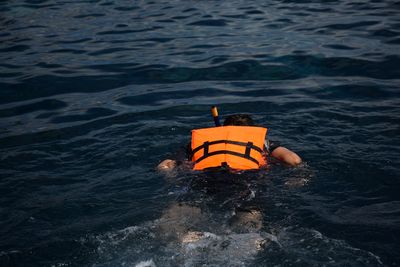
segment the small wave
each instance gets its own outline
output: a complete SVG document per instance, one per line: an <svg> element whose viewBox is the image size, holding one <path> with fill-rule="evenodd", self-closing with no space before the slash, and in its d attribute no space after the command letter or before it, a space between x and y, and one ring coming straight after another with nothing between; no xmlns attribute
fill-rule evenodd
<svg viewBox="0 0 400 267"><path fill-rule="evenodd" d="M343 240L339 240L326 237L320 232L314 229L298 228L294 226L283 228L283 229L277 233L277 239L283 251L285 251L287 259L286 262L288 264L292 263L303 264L310 266L321 266L325 264L337 265L366 266L385 266L381 260L380 257L368 251L353 247Z"/></svg>
<svg viewBox="0 0 400 267"><path fill-rule="evenodd" d="M380 23L380 21L364 21L360 22L347 23L339 24L333 24L325 26L325 27L329 29L340 30L348 30L350 29L362 27L375 25Z"/></svg>
<svg viewBox="0 0 400 267"><path fill-rule="evenodd" d="M215 19L213 20L202 20L190 23L189 25L198 26L226 26L227 24L227 20L219 19Z"/></svg>
<svg viewBox="0 0 400 267"><path fill-rule="evenodd" d="M153 260L151 259L149 260L140 262L135 265L135 267L156 267L156 266Z"/></svg>

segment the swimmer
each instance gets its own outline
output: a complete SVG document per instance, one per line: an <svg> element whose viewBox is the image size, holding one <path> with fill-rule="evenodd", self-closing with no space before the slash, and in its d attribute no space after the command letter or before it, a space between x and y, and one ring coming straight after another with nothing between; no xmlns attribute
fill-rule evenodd
<svg viewBox="0 0 400 267"><path fill-rule="evenodd" d="M245 114L235 114L227 117L224 122L222 127L216 127L194 130L192 132L192 140L191 145L188 145L186 154L188 160L194 163L193 170L203 170L215 167L226 167L237 170L258 169L266 166L267 163L266 158L269 156L281 162L290 166L295 166L300 164L302 160L296 153L266 138L267 129L257 126L249 115ZM157 170L164 172L168 172L174 170L179 164L180 160L170 159L165 159L158 165Z"/></svg>
<svg viewBox="0 0 400 267"><path fill-rule="evenodd" d="M164 239L179 243L182 249L181 253L186 260L201 258L197 253L204 251L225 255L224 251L241 262L247 258L252 258L259 250L263 248L267 241L262 235L263 221L263 214L258 208L248 204L254 197L254 192L246 181L246 177L236 171L266 168L269 157L274 158L290 166L297 166L303 161L295 152L281 146L276 142L266 139L267 129L256 125L250 115L243 114L229 115L224 121L223 126L219 127L219 120L214 116L216 127L193 130L191 143L187 147L185 153L180 158L163 160L156 168L167 176L180 168L186 169L188 165L194 170L206 171L191 182L190 187L201 192L208 192L215 196L219 193L218 188L222 187L224 192L229 191L228 199L224 199L222 206L225 213L216 215L223 219L215 221L215 213L211 213L198 201L173 203L166 209L158 220L157 231ZM224 172L213 172L213 170L221 170Z"/></svg>

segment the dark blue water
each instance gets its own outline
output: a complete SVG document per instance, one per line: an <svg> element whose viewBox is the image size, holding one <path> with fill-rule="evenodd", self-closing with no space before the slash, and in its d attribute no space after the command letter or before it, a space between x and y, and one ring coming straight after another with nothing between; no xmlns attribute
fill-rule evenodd
<svg viewBox="0 0 400 267"><path fill-rule="evenodd" d="M133 266L146 260L157 266L194 266L198 264L228 266L400 266L400 3L394 0L374 1L295 1L287 0L265 1L96 1L17 0L0 2L0 266ZM201 189L188 189L188 185L198 174L182 171L170 179L155 171L155 166L163 159L169 157L188 141L191 129L212 126L209 107L217 103L221 114L250 113L259 123L267 126L271 137L300 154L305 162L301 167L291 168L277 164L248 182L256 192L254 201L263 214L263 233L269 233L275 241L257 254L245 259L217 252L197 262L180 252L180 244L166 243L154 229L164 211L184 197L193 203L207 203L210 225L225 225L221 213L214 210L236 193L204 196ZM217 228L209 227L203 231L219 234ZM296 184L299 180L307 182L303 187Z"/></svg>

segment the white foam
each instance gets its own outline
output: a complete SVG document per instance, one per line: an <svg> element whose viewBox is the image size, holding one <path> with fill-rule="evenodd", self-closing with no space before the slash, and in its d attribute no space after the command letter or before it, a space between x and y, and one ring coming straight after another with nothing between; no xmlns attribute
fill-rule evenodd
<svg viewBox="0 0 400 267"><path fill-rule="evenodd" d="M136 264L135 267L156 267L155 263L154 263L153 259L149 259L151 260L143 261L142 261Z"/></svg>

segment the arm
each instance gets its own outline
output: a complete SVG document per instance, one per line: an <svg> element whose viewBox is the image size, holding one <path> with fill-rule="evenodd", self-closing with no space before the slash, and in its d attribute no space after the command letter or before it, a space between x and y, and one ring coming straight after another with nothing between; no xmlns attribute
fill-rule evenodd
<svg viewBox="0 0 400 267"><path fill-rule="evenodd" d="M284 147L279 146L272 151L271 156L283 162L292 166L295 166L301 163L302 161L302 159L295 153Z"/></svg>

